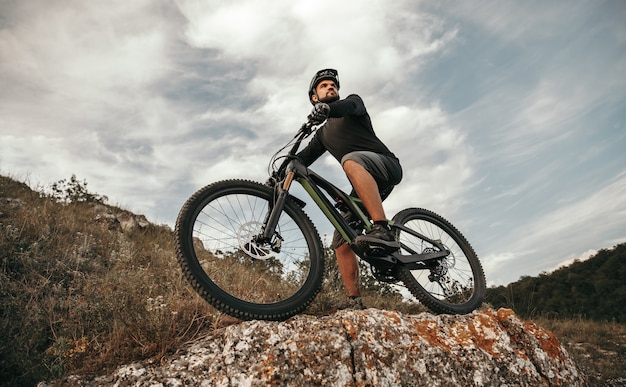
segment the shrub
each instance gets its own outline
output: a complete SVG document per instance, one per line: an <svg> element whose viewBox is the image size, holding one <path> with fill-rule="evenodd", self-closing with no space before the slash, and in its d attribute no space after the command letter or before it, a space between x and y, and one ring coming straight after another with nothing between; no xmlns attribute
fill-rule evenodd
<svg viewBox="0 0 626 387"><path fill-rule="evenodd" d="M65 203L92 202L105 204L108 200L107 196L91 193L87 190L87 181L83 180L81 183L73 174L69 180L63 179L51 184L51 196L60 202Z"/></svg>

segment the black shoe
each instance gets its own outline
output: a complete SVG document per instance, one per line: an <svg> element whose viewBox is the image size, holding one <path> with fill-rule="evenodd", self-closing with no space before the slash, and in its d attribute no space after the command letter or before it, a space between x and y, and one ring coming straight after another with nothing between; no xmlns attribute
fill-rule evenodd
<svg viewBox="0 0 626 387"><path fill-rule="evenodd" d="M362 299L359 295L355 297L350 297L348 298L348 302L344 305L341 306L337 309L342 310L363 310L366 308L363 304Z"/></svg>
<svg viewBox="0 0 626 387"><path fill-rule="evenodd" d="M381 224L375 223L369 231L364 235L359 236L354 239L357 246L372 255L384 255L392 253L400 248L400 243L395 239L395 235L388 226L386 227Z"/></svg>

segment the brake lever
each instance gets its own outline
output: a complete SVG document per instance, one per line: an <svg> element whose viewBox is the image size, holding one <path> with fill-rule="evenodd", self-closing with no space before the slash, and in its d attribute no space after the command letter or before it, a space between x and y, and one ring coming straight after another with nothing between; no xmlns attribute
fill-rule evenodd
<svg viewBox="0 0 626 387"><path fill-rule="evenodd" d="M308 135L316 131L325 125L327 121L327 119L323 121L317 124L316 124L312 121L308 121L303 124L297 134L304 133Z"/></svg>

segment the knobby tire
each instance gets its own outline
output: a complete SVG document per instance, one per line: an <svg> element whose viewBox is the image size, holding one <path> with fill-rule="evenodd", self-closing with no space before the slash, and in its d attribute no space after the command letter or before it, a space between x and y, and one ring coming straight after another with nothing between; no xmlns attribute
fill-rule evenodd
<svg viewBox="0 0 626 387"><path fill-rule="evenodd" d="M178 260L184 275L199 294L209 303L220 311L240 319L284 320L305 310L320 290L324 271L323 247L319 235L310 219L294 201L288 198L276 229L281 243L273 246L253 243L253 236L258 235L274 199L273 188L254 182L242 180L228 180L211 184L199 190L189 198L180 211L175 228L175 244Z"/></svg>

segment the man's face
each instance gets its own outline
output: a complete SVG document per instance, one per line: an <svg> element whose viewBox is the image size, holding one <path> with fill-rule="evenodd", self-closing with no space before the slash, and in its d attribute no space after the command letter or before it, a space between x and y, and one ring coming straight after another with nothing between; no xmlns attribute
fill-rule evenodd
<svg viewBox="0 0 626 387"><path fill-rule="evenodd" d="M337 87L334 81L330 80L323 80L317 85L315 94L313 97L315 102L322 102L327 103L335 101L339 99L338 90L337 92ZM317 101L314 99L317 98Z"/></svg>

